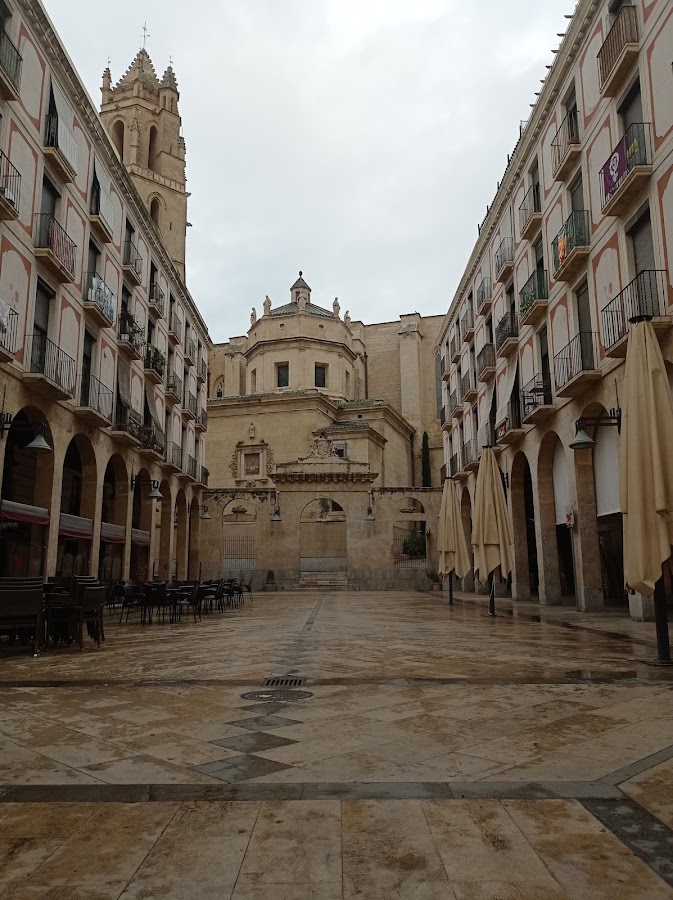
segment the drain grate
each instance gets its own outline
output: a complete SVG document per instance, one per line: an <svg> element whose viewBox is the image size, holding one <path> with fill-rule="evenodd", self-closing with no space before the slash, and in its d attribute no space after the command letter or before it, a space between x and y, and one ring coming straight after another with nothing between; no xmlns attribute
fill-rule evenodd
<svg viewBox="0 0 673 900"><path fill-rule="evenodd" d="M242 695L242 699L264 702L291 702L303 700L311 698L313 694L306 691L282 689L257 691L248 693Z"/></svg>
<svg viewBox="0 0 673 900"><path fill-rule="evenodd" d="M303 686L306 680L305 678L291 677L272 677L264 680L263 687L272 688L295 688Z"/></svg>

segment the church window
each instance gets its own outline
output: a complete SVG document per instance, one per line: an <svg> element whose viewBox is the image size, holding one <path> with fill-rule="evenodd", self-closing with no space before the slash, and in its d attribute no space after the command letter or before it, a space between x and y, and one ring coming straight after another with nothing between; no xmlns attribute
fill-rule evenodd
<svg viewBox="0 0 673 900"><path fill-rule="evenodd" d="M289 387L289 363L278 363L276 366L276 381L278 389L279 388Z"/></svg>
<svg viewBox="0 0 673 900"><path fill-rule="evenodd" d="M315 386L321 388L326 388L327 372L327 366L323 364L315 364Z"/></svg>
<svg viewBox="0 0 673 900"><path fill-rule="evenodd" d="M158 132L156 126L151 126L149 136L148 159L148 168L153 171L158 171L158 151L157 147L158 141Z"/></svg>
<svg viewBox="0 0 673 900"><path fill-rule="evenodd" d="M158 198L155 197L152 201L150 207L150 215L152 220L157 227L159 226L159 216L160 204Z"/></svg>
<svg viewBox="0 0 673 900"><path fill-rule="evenodd" d="M118 120L114 125L112 129L112 140L121 160L124 161L124 147L125 129L123 121Z"/></svg>
<svg viewBox="0 0 673 900"><path fill-rule="evenodd" d="M256 369L251 370L250 393L254 395L257 391L257 376Z"/></svg>

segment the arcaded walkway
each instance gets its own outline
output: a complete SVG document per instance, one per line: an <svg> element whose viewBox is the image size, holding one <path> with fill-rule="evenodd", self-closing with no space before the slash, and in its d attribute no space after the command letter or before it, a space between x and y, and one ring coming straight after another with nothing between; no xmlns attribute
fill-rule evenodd
<svg viewBox="0 0 673 900"><path fill-rule="evenodd" d="M333 898L501 900L673 898L673 674L638 661L654 657L654 628L612 615L580 616L566 609L543 612L534 604L499 604L504 614L492 622L478 603L461 601L449 609L438 594L313 594L262 594L240 611L177 625L119 625L109 617L105 648L49 652L37 660L0 644L0 898L188 898L192 900L329 900ZM310 694L258 700L246 697L277 675L304 680L291 688Z"/></svg>

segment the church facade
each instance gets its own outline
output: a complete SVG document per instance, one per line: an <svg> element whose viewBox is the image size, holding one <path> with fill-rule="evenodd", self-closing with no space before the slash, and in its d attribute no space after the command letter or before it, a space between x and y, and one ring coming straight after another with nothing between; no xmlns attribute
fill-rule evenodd
<svg viewBox="0 0 673 900"><path fill-rule="evenodd" d="M211 519L202 523L202 562L204 575L252 573L260 584L272 572L273 584L283 589L299 586L388 588L403 584L425 586L441 491L442 444L439 412L440 382L432 352L442 319L411 314L389 323L366 325L342 314L338 298L326 306L313 303L311 288L301 274L290 290L290 303L275 307L267 296L260 317L253 308L247 334L214 346L209 357L210 395L208 404L210 489L205 498ZM423 434L427 434L430 483L422 486Z"/></svg>

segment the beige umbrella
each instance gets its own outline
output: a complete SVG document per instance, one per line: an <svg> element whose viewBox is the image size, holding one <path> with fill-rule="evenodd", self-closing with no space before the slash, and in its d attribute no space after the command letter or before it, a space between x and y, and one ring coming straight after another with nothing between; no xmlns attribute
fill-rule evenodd
<svg viewBox="0 0 673 900"><path fill-rule="evenodd" d="M454 571L459 578L464 578L470 570L471 564L460 513L457 484L449 479L445 479L439 517L438 538L439 563L438 568L440 577L449 579L449 603L453 602L453 593L452 575Z"/></svg>
<svg viewBox="0 0 673 900"><path fill-rule="evenodd" d="M489 615L495 615L493 572L499 567L503 577L508 575L512 568L510 547L513 541L500 471L492 448L483 448L477 479L473 522L472 541L474 549L475 575L482 581L489 580Z"/></svg>
<svg viewBox="0 0 673 900"><path fill-rule="evenodd" d="M662 565L670 557L673 540L673 465L671 458L673 443L673 401L663 358L657 337L649 320L632 323L629 336L623 387L623 400L620 451L620 496L623 519L624 569L625 581L630 588L647 596L654 594L660 662L670 661L665 597L663 593Z"/></svg>

